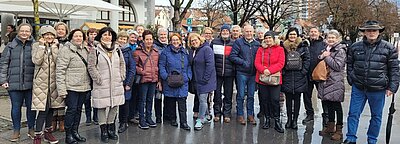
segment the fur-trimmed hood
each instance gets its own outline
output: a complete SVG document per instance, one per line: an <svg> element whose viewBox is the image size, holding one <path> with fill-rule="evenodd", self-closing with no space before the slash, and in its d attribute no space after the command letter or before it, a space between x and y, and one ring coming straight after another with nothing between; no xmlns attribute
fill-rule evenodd
<svg viewBox="0 0 400 144"><path fill-rule="evenodd" d="M302 39L298 37L295 42L292 42L288 40L285 40L283 44L283 47L288 51L296 50L297 48L304 47L308 47L309 45L310 44L306 41L303 41Z"/></svg>

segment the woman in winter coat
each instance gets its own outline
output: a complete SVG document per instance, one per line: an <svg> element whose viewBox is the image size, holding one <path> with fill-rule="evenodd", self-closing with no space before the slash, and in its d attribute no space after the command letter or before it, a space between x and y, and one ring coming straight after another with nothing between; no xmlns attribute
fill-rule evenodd
<svg viewBox="0 0 400 144"><path fill-rule="evenodd" d="M318 96L322 101L326 103L328 110L328 117L329 119L327 127L324 127L322 131L320 131L320 135L325 135L329 134L334 133L331 137L331 139L336 141L341 140L343 136L342 132L343 124L343 112L341 102L345 101L344 100L344 94L345 90L344 81L344 75L346 55L346 45L341 43L341 37L340 33L336 30L330 30L327 35L327 47L325 51L319 56L320 59L325 61L328 69L329 75L326 81L320 82L318 85ZM335 112L336 114L336 128L335 125Z"/></svg>
<svg viewBox="0 0 400 144"><path fill-rule="evenodd" d="M160 76L162 80L163 90L164 95L169 98L165 99L168 104L167 108L169 113L166 115L170 116L171 124L173 126L178 126L178 123L176 121L176 103L178 103L178 108L180 121L180 128L190 131L190 128L187 123L187 111L186 102L188 94L188 83L192 76L192 73L188 57L188 53L186 49L182 45L182 40L179 34L172 34L170 40L171 44L161 53L159 62ZM176 71L183 77L183 82L181 86L170 86L168 82L171 74Z"/></svg>
<svg viewBox="0 0 400 144"><path fill-rule="evenodd" d="M150 127L154 128L158 125L152 120L152 106L154 95L155 95L156 87L161 87L158 84L158 64L159 56L158 49L154 47L153 42L153 35L151 31L145 30L143 33L143 44L134 52L134 56L136 63L136 68L137 74L141 76L139 87L139 128L143 129L147 129Z"/></svg>
<svg viewBox="0 0 400 144"><path fill-rule="evenodd" d="M206 114L208 110L207 101L208 96L210 92L216 91L216 82L217 84L214 56L214 52L206 41L203 37L196 33L191 33L188 39L189 45L192 49L189 55L190 61L192 65L193 81L196 93L199 97L199 116L196 122L195 126L195 130L202 130L203 124L208 123L208 119L206 119Z"/></svg>
<svg viewBox="0 0 400 144"><path fill-rule="evenodd" d="M124 81L123 82L124 90L125 102L123 105L119 106L119 123L120 121L118 132L121 133L127 130L128 126L129 105L131 100L132 94L132 88L135 75L136 71L136 63L134 59L133 58L133 53L132 49L129 48L128 43L128 35L125 31L121 31L118 33L117 40L118 44L120 47L123 54L125 63L126 71L126 77Z"/></svg>
<svg viewBox="0 0 400 144"><path fill-rule="evenodd" d="M35 70L33 82L32 109L33 110L40 111L36 119L34 144L40 144L43 132L43 126L45 123L44 138L45 140L51 143L58 143L58 140L52 135L53 129L51 124L53 117L53 112L54 108L65 108L64 98L58 95L56 89L56 60L58 55L59 47L58 41L59 40L55 39L56 33L55 29L52 26L46 25L41 27L39 31L41 37L38 42L34 43L32 47L32 60L35 65Z"/></svg>
<svg viewBox="0 0 400 144"><path fill-rule="evenodd" d="M257 70L256 73L256 82L258 83L260 103L263 107L263 110L261 111L265 117L265 122L262 128L265 129L270 129L270 120L272 117L275 121L275 130L281 133L285 132L284 131L280 119L280 92L282 81L282 76L280 76L279 85L268 85L260 81L259 77L263 74L266 76L280 72L284 68L285 56L284 49L278 44L280 43L275 43L274 36L274 32L269 31L264 34L264 38L261 46L258 50L256 54L255 61L255 66Z"/></svg>
<svg viewBox="0 0 400 144"><path fill-rule="evenodd" d="M286 35L286 39L283 44L285 51L285 65L283 71L283 77L282 92L284 92L286 97L286 107L288 120L285 126L287 128L297 129L297 120L299 115L300 105L300 99L301 93L305 93L307 90L307 81L308 83L307 74L310 62L308 47L308 43L306 41L302 41L301 37L299 35L298 29L293 27L288 30Z"/></svg>
<svg viewBox="0 0 400 144"><path fill-rule="evenodd" d="M59 44L63 45L70 40L68 39L69 29L67 25L63 22L59 22L54 25L54 29L56 30L56 39L58 40ZM65 112L65 108L58 108L54 110L53 115L52 125L54 130L57 130L57 125L58 127L60 132L64 132L65 131L64 126Z"/></svg>
<svg viewBox="0 0 400 144"><path fill-rule="evenodd" d="M65 98L65 103L67 108L65 118L65 126L66 134L65 143L70 144L75 144L78 142L85 142L86 138L81 136L78 132L79 125L81 116L82 107L91 89L90 82L91 84L90 78L87 67L87 59L89 51L85 46L84 43L86 36L83 31L79 29L76 29L71 31L68 37L70 41L65 44L59 51L57 59L56 68L56 77L57 91L59 96Z"/></svg>
<svg viewBox="0 0 400 144"><path fill-rule="evenodd" d="M105 27L99 30L99 34L94 38L98 43L95 44L95 48L90 51L88 58L88 70L93 81L92 95L92 99L93 107L98 108L98 113L99 123L101 131L101 141L107 143L110 139L117 140L115 121L118 111L118 106L124 104L125 100L124 93L123 81L125 78L125 64L122 52L116 44L117 35L111 27Z"/></svg>

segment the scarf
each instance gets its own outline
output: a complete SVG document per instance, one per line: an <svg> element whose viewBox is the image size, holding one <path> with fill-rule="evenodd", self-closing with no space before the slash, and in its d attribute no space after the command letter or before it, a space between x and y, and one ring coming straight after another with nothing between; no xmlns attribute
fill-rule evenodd
<svg viewBox="0 0 400 144"><path fill-rule="evenodd" d="M296 50L301 43L302 41L302 39L298 37L294 42L289 41L291 40L286 40L283 44L284 48L289 51L291 51Z"/></svg>

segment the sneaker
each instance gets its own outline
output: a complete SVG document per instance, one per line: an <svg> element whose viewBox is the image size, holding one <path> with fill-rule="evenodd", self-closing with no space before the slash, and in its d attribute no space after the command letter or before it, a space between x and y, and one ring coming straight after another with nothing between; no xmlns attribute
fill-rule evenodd
<svg viewBox="0 0 400 144"><path fill-rule="evenodd" d="M217 114L214 118L214 122L219 122L220 120L220 116L217 116Z"/></svg>
<svg viewBox="0 0 400 144"><path fill-rule="evenodd" d="M14 131L10 139L11 142L17 142L20 138L20 131Z"/></svg>
<svg viewBox="0 0 400 144"><path fill-rule="evenodd" d="M206 114L206 118L209 122L210 121L213 119L213 116L210 114Z"/></svg>
<svg viewBox="0 0 400 144"><path fill-rule="evenodd" d="M85 126L90 126L91 125L91 121L87 121L85 124L87 125Z"/></svg>
<svg viewBox="0 0 400 144"><path fill-rule="evenodd" d="M141 121L138 126L139 128L144 129L149 129L149 128L148 124L144 121Z"/></svg>
<svg viewBox="0 0 400 144"><path fill-rule="evenodd" d="M35 138L34 136L33 144L41 144L41 136L42 136L41 132L37 132L39 133L36 133Z"/></svg>
<svg viewBox="0 0 400 144"><path fill-rule="evenodd" d="M157 125L151 118L147 120L146 121L147 125L151 127L152 128L158 127L157 126Z"/></svg>
<svg viewBox="0 0 400 144"><path fill-rule="evenodd" d="M31 137L32 141L35 137L35 134L34 129L29 129L27 134L30 139Z"/></svg>
<svg viewBox="0 0 400 144"><path fill-rule="evenodd" d="M135 118L131 119L128 121L134 124L139 124L139 120Z"/></svg>
<svg viewBox="0 0 400 144"><path fill-rule="evenodd" d="M225 123L230 123L230 119L231 120L229 117L225 117L224 120Z"/></svg>
<svg viewBox="0 0 400 144"><path fill-rule="evenodd" d="M201 130L203 128L203 124L201 120L199 118L198 120L197 118L196 123L194 127L195 130Z"/></svg>
<svg viewBox="0 0 400 144"><path fill-rule="evenodd" d="M59 142L54 136L53 134L52 136L53 129L51 128L46 128L45 132L44 133L44 141L49 143L51 144L55 144Z"/></svg>

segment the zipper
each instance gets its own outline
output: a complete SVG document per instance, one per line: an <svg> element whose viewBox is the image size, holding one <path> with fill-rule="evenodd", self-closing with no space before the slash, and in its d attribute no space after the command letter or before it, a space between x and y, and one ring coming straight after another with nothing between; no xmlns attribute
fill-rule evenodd
<svg viewBox="0 0 400 144"><path fill-rule="evenodd" d="M22 68L21 73L20 71L20 76L22 80L21 83L22 81L22 89L24 89L25 85L24 79L25 67L24 63L25 63L24 57L26 42L25 42L22 48L20 56L20 65Z"/></svg>
<svg viewBox="0 0 400 144"><path fill-rule="evenodd" d="M293 88L292 93L295 94L295 87L296 89L295 84L295 76L293 70L292 72L293 84Z"/></svg>
<svg viewBox="0 0 400 144"><path fill-rule="evenodd" d="M50 57L51 55L51 46L49 50L48 48L48 54L47 59L48 57L47 61L48 59L48 73L49 71L48 76L48 100L46 101L51 102L51 92L50 94L51 87L50 89L51 85L50 82L51 68L50 69L51 65ZM50 105L52 104L50 103L49 103Z"/></svg>
<svg viewBox="0 0 400 144"><path fill-rule="evenodd" d="M226 48L225 45L226 45L224 40L224 47L223 51L224 49L223 54L223 64L222 62L223 66L222 64L223 67L222 72L222 76L224 76L225 70L225 52Z"/></svg>

